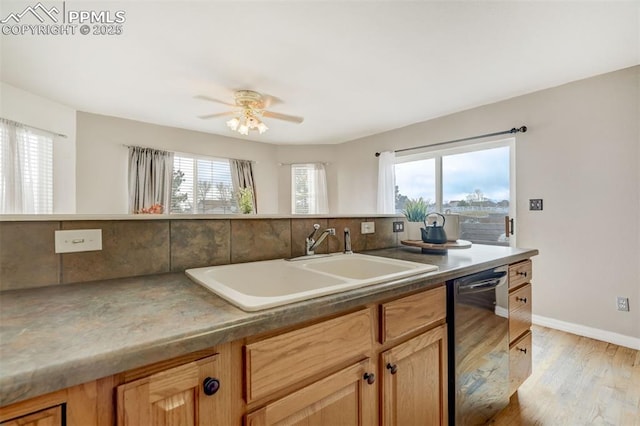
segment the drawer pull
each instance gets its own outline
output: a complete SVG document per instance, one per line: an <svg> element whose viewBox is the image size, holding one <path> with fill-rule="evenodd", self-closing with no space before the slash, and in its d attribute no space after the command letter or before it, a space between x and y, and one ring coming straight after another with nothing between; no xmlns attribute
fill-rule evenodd
<svg viewBox="0 0 640 426"><path fill-rule="evenodd" d="M218 379L208 377L204 379L203 384L203 390L205 394L209 396L213 395L218 391L220 387L220 383Z"/></svg>
<svg viewBox="0 0 640 426"><path fill-rule="evenodd" d="M527 298L525 297L515 297L516 301L521 302L525 304L527 303Z"/></svg>
<svg viewBox="0 0 640 426"><path fill-rule="evenodd" d="M524 348L516 347L517 350L524 353L525 355L527 352L527 348Z"/></svg>
<svg viewBox="0 0 640 426"><path fill-rule="evenodd" d="M364 381L365 379L369 385L373 384L375 381L375 374L373 373L365 373L363 377Z"/></svg>
<svg viewBox="0 0 640 426"><path fill-rule="evenodd" d="M397 372L397 365L395 364L388 363L386 366L386 368L390 371L392 375L395 375Z"/></svg>
<svg viewBox="0 0 640 426"><path fill-rule="evenodd" d="M527 276L528 275L526 271L524 272L518 271L517 274L526 278Z"/></svg>

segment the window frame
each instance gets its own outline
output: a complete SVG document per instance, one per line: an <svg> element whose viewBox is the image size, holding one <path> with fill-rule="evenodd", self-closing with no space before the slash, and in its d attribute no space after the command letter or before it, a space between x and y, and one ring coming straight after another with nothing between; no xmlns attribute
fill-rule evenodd
<svg viewBox="0 0 640 426"><path fill-rule="evenodd" d="M231 215L239 214L237 203L233 194L235 192L230 161L230 158L210 156L198 154L174 151L174 167L175 165L176 158L185 158L193 160L193 179L191 191L193 200L190 211L180 212L173 212L169 207L169 214L176 215L214 215L218 214L225 215ZM196 178L198 169L197 164L198 160L202 161L219 162L227 162L229 165L230 172L229 176L231 184L231 189L232 193L231 198L230 212L215 213L199 212L197 206L198 201L197 196L198 186L198 182ZM170 204L172 204L173 189L170 198ZM175 167L172 170L172 178L175 171Z"/></svg>
<svg viewBox="0 0 640 426"><path fill-rule="evenodd" d="M509 217L516 218L516 150L515 137L509 137L490 141L452 143L449 147L443 148L440 146L426 147L417 152L405 154L397 154L395 164L430 159L435 159L435 209L439 212L443 212L443 175L442 158L446 156L475 152L498 148L509 147L509 190L510 194L509 211ZM512 248L516 246L516 235L515 233L509 237L509 244Z"/></svg>

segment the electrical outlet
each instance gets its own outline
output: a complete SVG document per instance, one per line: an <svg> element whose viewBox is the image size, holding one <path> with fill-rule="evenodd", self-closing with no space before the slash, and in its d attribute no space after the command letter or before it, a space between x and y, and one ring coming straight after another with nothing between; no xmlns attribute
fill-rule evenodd
<svg viewBox="0 0 640 426"><path fill-rule="evenodd" d="M84 230L61 230L55 231L55 253L65 253L74 252L95 251L102 250L102 229L86 229Z"/></svg>
<svg viewBox="0 0 640 426"><path fill-rule="evenodd" d="M361 222L361 234L371 234L375 233L375 222Z"/></svg>
<svg viewBox="0 0 640 426"><path fill-rule="evenodd" d="M404 232L404 222L402 221L397 221L393 222L393 232Z"/></svg>
<svg viewBox="0 0 640 426"><path fill-rule="evenodd" d="M529 210L532 211L539 211L543 210L543 199L530 199L529 202Z"/></svg>
<svg viewBox="0 0 640 426"><path fill-rule="evenodd" d="M629 299L625 297L622 297L618 296L617 299L617 307L618 311L629 311Z"/></svg>

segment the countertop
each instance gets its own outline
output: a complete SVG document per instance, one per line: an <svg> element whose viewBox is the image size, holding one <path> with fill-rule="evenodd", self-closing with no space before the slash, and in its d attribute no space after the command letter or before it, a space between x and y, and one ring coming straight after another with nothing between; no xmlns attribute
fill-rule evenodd
<svg viewBox="0 0 640 426"><path fill-rule="evenodd" d="M334 314L420 289L432 287L444 281L501 265L516 262L538 254L537 250L492 246L474 245L471 249L449 251L448 255L424 255L418 248L402 247L371 251L364 253L437 265L438 271L400 280L379 284L257 312L244 312L188 279L184 273L173 273L4 292L0 293L0 406L186 354L259 333Z"/></svg>

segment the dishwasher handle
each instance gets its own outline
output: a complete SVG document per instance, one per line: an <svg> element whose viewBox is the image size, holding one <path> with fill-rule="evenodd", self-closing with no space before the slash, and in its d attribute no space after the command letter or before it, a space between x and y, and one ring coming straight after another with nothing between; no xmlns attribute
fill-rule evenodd
<svg viewBox="0 0 640 426"><path fill-rule="evenodd" d="M458 284L458 294L464 294L480 292L492 290L505 282L506 272L496 274L490 278L480 279Z"/></svg>

